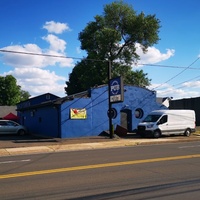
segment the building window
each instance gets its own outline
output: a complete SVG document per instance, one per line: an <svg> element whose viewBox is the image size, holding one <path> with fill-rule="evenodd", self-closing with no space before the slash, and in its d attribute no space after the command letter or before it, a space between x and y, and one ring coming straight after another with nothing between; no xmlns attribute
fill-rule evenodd
<svg viewBox="0 0 200 200"><path fill-rule="evenodd" d="M144 113L142 109L141 108L137 108L135 111L135 117L139 119L141 119L143 117Z"/></svg>

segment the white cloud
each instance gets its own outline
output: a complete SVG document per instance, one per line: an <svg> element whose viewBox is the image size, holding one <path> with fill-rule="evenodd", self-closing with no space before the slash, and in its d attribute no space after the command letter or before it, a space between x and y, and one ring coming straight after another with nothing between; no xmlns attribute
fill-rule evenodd
<svg viewBox="0 0 200 200"><path fill-rule="evenodd" d="M4 77L5 76L9 74L14 76L17 80L17 84L21 86L22 90L28 91L33 96L34 96L49 92L53 94L55 94L65 96L65 92L64 89L65 85L66 77L56 75L55 72L52 72L48 70L45 70L37 68L15 68L15 70L4 73Z"/></svg>
<svg viewBox="0 0 200 200"><path fill-rule="evenodd" d="M51 35L50 37L45 38L45 40L49 42L50 46L49 45L49 49L42 49L38 46L35 44L15 45L2 48L4 50L13 51L17 53L1 53L3 54L2 59L3 63L10 66L20 68L29 68L33 67L42 68L50 66L57 66L57 65L61 67L73 67L73 59L69 58L66 58L64 51L66 48L66 43L65 41L60 39L55 36ZM53 55L52 57L48 56L30 55L22 54L16 52L24 52L29 53Z"/></svg>
<svg viewBox="0 0 200 200"><path fill-rule="evenodd" d="M13 75L17 79L17 84L21 86L22 89L29 92L32 96L36 96L45 93L49 92L59 96L65 96L64 86L66 87L65 81L67 81L68 69L64 71L64 75L67 77L56 75L61 72L63 67L68 67L72 68L74 66L74 62L72 58L67 58L66 53L66 49L67 43L63 40L56 36L52 34L48 34L47 36L41 38L47 42L47 48L42 48L36 44L31 44L31 43L19 45L12 45L1 48L3 50L12 51L12 53L6 52L0 52L1 56L0 58L5 67L12 67L13 70L5 72L1 75L5 76L9 74ZM50 22L46 22L43 28L47 29L50 33L62 33L67 30L69 31L70 29L67 24L51 21ZM55 69L56 66L56 71L50 71L51 68ZM30 53L32 55L24 54L26 53ZM53 55L51 56L45 56L47 55Z"/></svg>
<svg viewBox="0 0 200 200"><path fill-rule="evenodd" d="M57 72L52 71L43 69L49 67L53 66L60 67L74 67L73 59L69 58L66 58L66 53L67 42L61 39L53 34L60 34L66 31L70 31L69 27L66 23L62 23L51 21L47 21L43 27L45 29L49 32L50 34L41 38L48 43L48 48L42 48L36 44L32 44L30 43L22 45L11 45L0 49L11 51L13 51L17 53L3 53L1 58L4 64L14 68L12 71L6 72L5 71L4 76L10 74L14 76L17 80L18 84L22 87L22 89L29 92L33 96L39 95L48 92L61 96L65 95L64 91L65 83L67 77L60 76L56 75ZM166 53L162 53L154 47L149 47L147 53L143 54L141 49L139 45L137 45L137 52L141 58L140 63L156 63L168 59L173 56L175 51L172 48L171 50L167 49ZM29 55L22 54L17 52L23 52L39 54L55 55L51 57L47 56ZM81 53L80 48L76 48L77 53ZM160 94L166 95L161 92Z"/></svg>
<svg viewBox="0 0 200 200"><path fill-rule="evenodd" d="M191 87L196 88L200 88L200 81L195 81L191 82L187 82L183 83L183 86L186 87L190 88Z"/></svg>
<svg viewBox="0 0 200 200"><path fill-rule="evenodd" d="M65 31L69 31L71 30L67 24L65 23L56 22L52 21L48 21L48 23L47 21L43 27L45 29L50 33L60 34L64 32Z"/></svg>
<svg viewBox="0 0 200 200"><path fill-rule="evenodd" d="M173 97L173 99L178 99L195 97L200 96L200 92L198 88L196 87L200 87L200 84L197 80L195 84L195 82L191 82L188 84L184 83L180 85L179 86L179 87L174 86L167 83L161 84L153 84L149 87L147 87L151 90L155 90L157 94L157 97Z"/></svg>
<svg viewBox="0 0 200 200"><path fill-rule="evenodd" d="M157 84L154 83L152 84L148 87L148 89L153 90L157 90L158 88L162 90L164 90L172 86L168 85L170 84L165 83Z"/></svg>
<svg viewBox="0 0 200 200"><path fill-rule="evenodd" d="M60 52L64 52L64 51L66 48L66 42L64 40L60 39L56 36L51 34L48 35L48 36L41 38L43 39L49 43L50 45L49 49L55 51Z"/></svg>
<svg viewBox="0 0 200 200"><path fill-rule="evenodd" d="M22 53L1 53L3 54L2 59L4 64L7 65L14 67L18 67L22 68L27 67L44 67L45 65L45 63L43 61L43 57L30 55L20 54ZM41 49L35 44L28 44L24 45L17 45L9 46L2 48L4 50L18 52L24 52L31 53L42 54L42 49Z"/></svg>
<svg viewBox="0 0 200 200"><path fill-rule="evenodd" d="M200 92L197 90L192 90L190 89L188 90L184 88L180 89L175 88L171 87L172 88L169 88L165 90L157 90L157 97L173 97L173 99L178 99L187 98L185 97L190 98L200 96Z"/></svg>
<svg viewBox="0 0 200 200"><path fill-rule="evenodd" d="M146 53L143 53L142 49L140 45L141 44L136 44L136 48L137 48L136 52L140 57L140 62L139 60L138 65L141 64L154 64L168 59L173 56L174 56L175 52L175 50L173 49L166 49L166 53L161 53L160 50L154 47L148 47L148 48Z"/></svg>

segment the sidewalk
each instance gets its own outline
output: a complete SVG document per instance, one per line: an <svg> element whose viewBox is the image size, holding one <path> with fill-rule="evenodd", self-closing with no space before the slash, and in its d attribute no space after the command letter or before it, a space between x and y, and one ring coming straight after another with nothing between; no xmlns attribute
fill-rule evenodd
<svg viewBox="0 0 200 200"><path fill-rule="evenodd" d="M157 139L149 138L140 138L130 134L129 136L123 138L115 137L111 139L107 136L84 137L84 138L63 139L55 138L50 139L48 138L39 138L35 136L31 136L28 138L17 138L17 137L12 140L7 139L3 138L0 138L0 156L7 156L22 155L29 154L48 153L72 151L89 150L101 149L110 148L124 147L140 145L145 145L167 143L183 142L196 141L200 141L200 136L198 132L189 137L181 136L162 137Z"/></svg>

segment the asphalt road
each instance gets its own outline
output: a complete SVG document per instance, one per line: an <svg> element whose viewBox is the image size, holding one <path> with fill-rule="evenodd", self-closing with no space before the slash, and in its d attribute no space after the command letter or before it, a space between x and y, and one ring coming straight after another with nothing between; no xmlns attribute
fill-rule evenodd
<svg viewBox="0 0 200 200"><path fill-rule="evenodd" d="M200 141L195 142L177 143L172 144L150 145L107 149L57 153L18 156L0 157L0 195L1 199L13 199L17 200L42 199L55 200L60 199L83 200L128 199L132 200L139 199L167 200L176 199L186 200L187 199L198 199L200 194Z"/></svg>

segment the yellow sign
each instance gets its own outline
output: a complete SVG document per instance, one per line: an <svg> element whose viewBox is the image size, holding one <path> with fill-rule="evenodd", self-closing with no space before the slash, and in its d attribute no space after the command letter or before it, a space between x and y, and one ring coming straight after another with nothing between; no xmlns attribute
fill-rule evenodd
<svg viewBox="0 0 200 200"><path fill-rule="evenodd" d="M73 119L86 119L87 118L87 114L86 109L71 108L70 111L70 118Z"/></svg>

